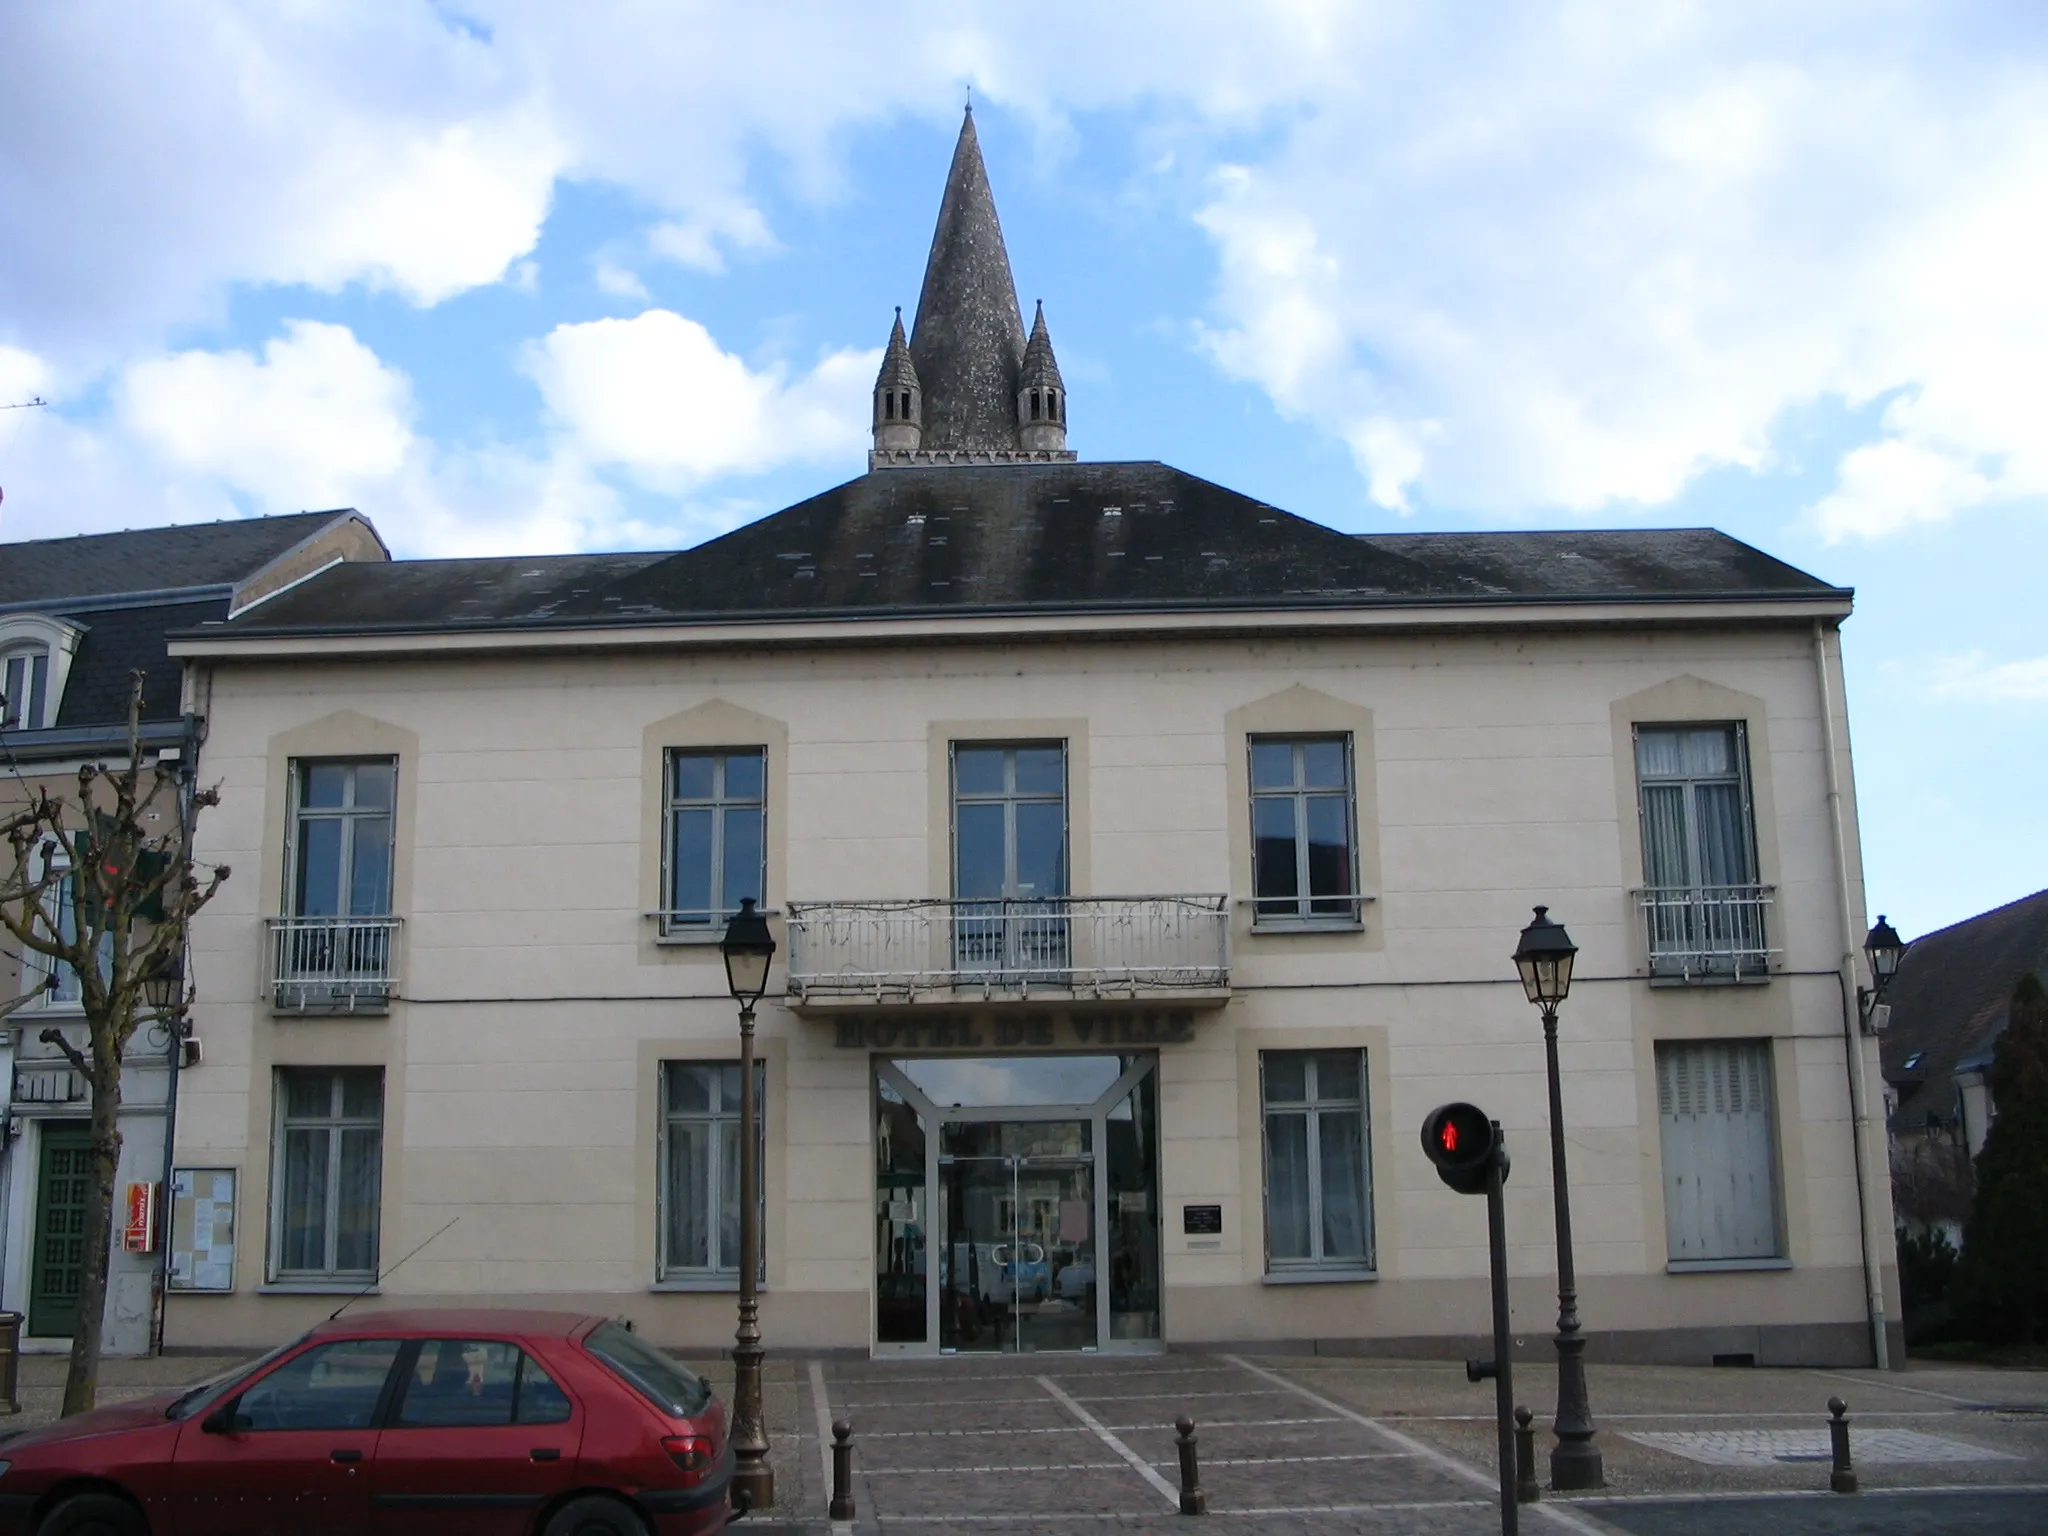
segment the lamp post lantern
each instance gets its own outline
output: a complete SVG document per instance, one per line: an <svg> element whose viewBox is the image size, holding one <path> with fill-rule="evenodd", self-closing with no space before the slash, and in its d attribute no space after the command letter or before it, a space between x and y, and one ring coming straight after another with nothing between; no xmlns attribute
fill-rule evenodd
<svg viewBox="0 0 2048 1536"><path fill-rule="evenodd" d="M759 1190L760 1178L754 1044L755 1007L766 990L770 966L777 944L754 898L745 898L728 924L720 946L731 994L740 1007L740 1237L738 1322L732 1354L735 1370L731 1440L736 1461L730 1487L732 1503L743 1512L764 1509L774 1504L774 1483L763 1409L761 1340L757 1289L760 1260Z"/></svg>
<svg viewBox="0 0 2048 1536"><path fill-rule="evenodd" d="M1589 1405L1583 1362L1585 1341L1580 1331L1570 1219L1557 1038L1557 1009L1568 994L1576 949L1562 925L1548 918L1545 906L1536 906L1532 921L1522 932L1514 958L1529 1001L1541 1009L1545 1038L1556 1233L1559 1312L1555 1344L1558 1354L1558 1401L1553 1425L1556 1441L1551 1457L1552 1488L1560 1491L1604 1487L1604 1474Z"/></svg>
<svg viewBox="0 0 2048 1536"><path fill-rule="evenodd" d="M1866 1032L1877 1033L1888 1023L1889 1009L1883 1005L1883 998L1909 946L1881 913L1875 925L1869 930L1863 945L1872 980L1871 987L1858 987L1859 1014Z"/></svg>

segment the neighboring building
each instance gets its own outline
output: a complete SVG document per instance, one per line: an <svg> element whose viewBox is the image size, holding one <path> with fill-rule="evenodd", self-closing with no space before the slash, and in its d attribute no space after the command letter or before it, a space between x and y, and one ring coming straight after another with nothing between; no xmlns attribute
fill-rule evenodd
<svg viewBox="0 0 2048 1536"><path fill-rule="evenodd" d="M1845 1053L1842 970L1865 927L1837 635L1852 596L1712 530L1350 537L1157 463L1078 463L1066 447L1067 402L1043 320L1026 336L970 120L957 150L913 332L894 331L877 383L870 473L689 552L341 566L241 618L181 636L225 801L203 828L205 855L245 869L197 924L206 1061L184 1078L176 1160L197 1179L234 1181L238 1222L206 1293L173 1292L166 1331L180 1347L274 1341L367 1285L389 1301L460 1297L628 1312L659 1342L713 1351L731 1337L738 1259L738 1036L715 941L743 897L773 908L783 943L763 1017L766 1333L772 1347L887 1353L1262 1344L1389 1352L1460 1350L1488 1319L1484 1211L1440 1187L1414 1140L1433 1105L1468 1097L1503 1120L1516 1158L1507 1200L1519 1330L1547 1333L1555 1300L1541 1031L1509 958L1532 905L1547 901L1583 949L1562 1027L1580 1281L1595 1351L1609 1358L1851 1363L1872 1358L1865 1280L1897 1316L1879 1152L1858 1144L1850 1084L1876 1067L1874 1041Z"/></svg>
<svg viewBox="0 0 2048 1536"><path fill-rule="evenodd" d="M2029 971L2048 981L2048 889L1914 940L1885 995L1891 1011L1882 1046L1895 1200L1900 1218L1913 1228L1940 1227L1959 1242L1972 1194L1971 1163L1982 1149L1997 1110L1987 1081L1993 1051L2006 1026L2014 987Z"/></svg>
<svg viewBox="0 0 2048 1536"><path fill-rule="evenodd" d="M141 742L159 760L196 761L205 726L181 696L181 666L166 654L167 633L247 610L335 561L388 558L369 523L350 511L339 511L0 545L0 816L38 783L76 797L78 767L126 754L132 677L144 673ZM53 1025L83 1047L77 976L61 966L53 989L40 957L16 955L10 943L0 955L0 999L36 994L0 1028L0 1148L0 1304L25 1314L24 1349L66 1349L74 1326L85 1191L87 1087L58 1050L38 1037ZM167 1029L147 1025L137 1033L124 1077L123 1150L116 1185L161 1181L167 1144L166 1101L176 1070ZM120 1251L118 1221L104 1340L110 1353L138 1353L150 1347L158 1255Z"/></svg>

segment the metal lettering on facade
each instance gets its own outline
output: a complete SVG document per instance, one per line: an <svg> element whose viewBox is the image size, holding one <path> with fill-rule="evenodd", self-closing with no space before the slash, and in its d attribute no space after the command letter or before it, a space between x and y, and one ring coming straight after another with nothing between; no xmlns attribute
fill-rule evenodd
<svg viewBox="0 0 2048 1536"><path fill-rule="evenodd" d="M84 1098L83 1085L78 1073L69 1069L39 1070L17 1069L13 1097L19 1103L68 1103Z"/></svg>
<svg viewBox="0 0 2048 1536"><path fill-rule="evenodd" d="M1081 1014L1019 1013L979 1016L960 1013L842 1017L835 1021L835 1047L853 1050L974 1050L1033 1048L1134 1046L1193 1043L1195 1033L1192 1009L1128 1009Z"/></svg>

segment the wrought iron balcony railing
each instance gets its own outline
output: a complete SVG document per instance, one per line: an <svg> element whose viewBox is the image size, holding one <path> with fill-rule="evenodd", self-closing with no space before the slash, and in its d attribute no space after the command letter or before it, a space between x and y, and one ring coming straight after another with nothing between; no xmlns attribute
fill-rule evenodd
<svg viewBox="0 0 2048 1536"><path fill-rule="evenodd" d="M1774 887L1755 884L1641 887L1634 893L1645 916L1651 975L1687 979L1740 979L1765 975L1775 950L1767 944L1766 909L1773 901Z"/></svg>
<svg viewBox="0 0 2048 1536"><path fill-rule="evenodd" d="M383 1012L396 991L396 938L402 919L390 916L371 917L281 917L267 920L271 935L269 991L274 1008L307 1013Z"/></svg>
<svg viewBox="0 0 2048 1536"><path fill-rule="evenodd" d="M929 992L1027 995L1032 991L1213 990L1229 986L1227 899L1219 894L998 900L910 899L788 904L786 919L789 942L788 985L793 998L905 996Z"/></svg>

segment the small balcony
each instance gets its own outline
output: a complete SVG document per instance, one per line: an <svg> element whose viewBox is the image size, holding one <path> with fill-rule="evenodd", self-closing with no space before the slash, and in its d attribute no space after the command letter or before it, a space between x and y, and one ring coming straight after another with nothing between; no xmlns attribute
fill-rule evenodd
<svg viewBox="0 0 2048 1536"><path fill-rule="evenodd" d="M275 1011L314 1015L385 1013L396 990L396 939L403 919L390 916L370 917L285 917L269 919L270 999Z"/></svg>
<svg viewBox="0 0 2048 1536"><path fill-rule="evenodd" d="M788 903L788 995L798 1006L877 1002L1109 998L1161 992L1185 1000L1228 997L1228 900L1220 894L996 900L926 899Z"/></svg>
<svg viewBox="0 0 2048 1536"><path fill-rule="evenodd" d="M1676 983L1751 982L1766 979L1775 950L1767 945L1766 909L1773 901L1774 887L1759 884L1643 887L1633 892L1645 917L1651 979Z"/></svg>

